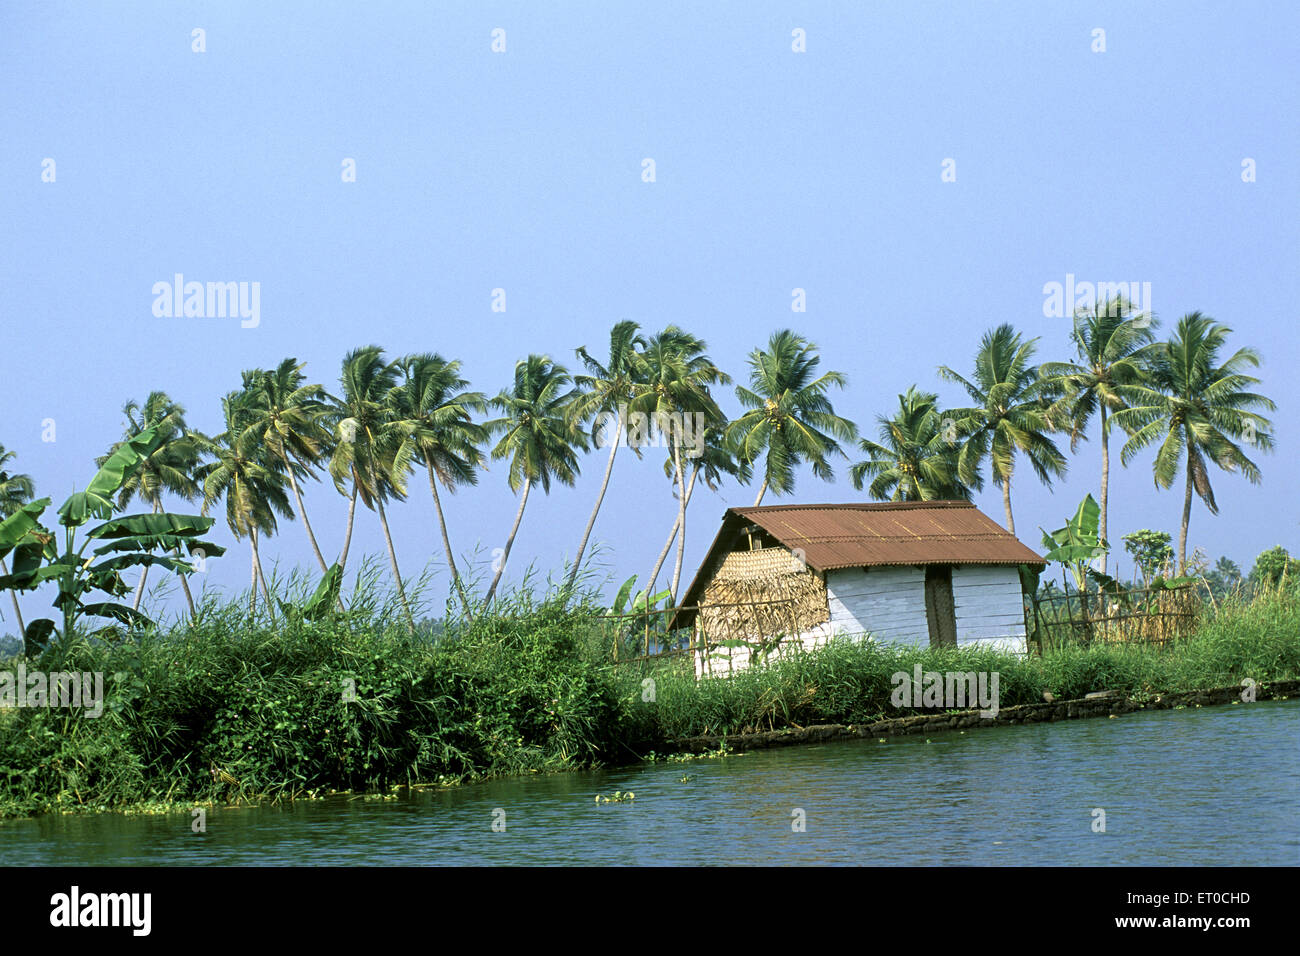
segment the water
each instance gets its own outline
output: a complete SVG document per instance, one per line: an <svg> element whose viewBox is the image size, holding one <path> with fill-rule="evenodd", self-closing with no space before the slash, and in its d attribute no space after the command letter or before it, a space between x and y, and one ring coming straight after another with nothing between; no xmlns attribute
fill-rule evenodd
<svg viewBox="0 0 1300 956"><path fill-rule="evenodd" d="M280 808L208 810L206 834L192 833L190 815L61 817L0 824L0 865L587 864L729 864L1300 865L1300 749L1295 741L1300 701L1245 704L939 735L799 746L710 760L484 782L380 803L341 798ZM635 791L631 803L596 805L594 795ZM1094 807L1106 810L1106 833L1092 832ZM804 811L806 832L792 831L795 809ZM491 829L496 809L505 810L505 832Z"/></svg>

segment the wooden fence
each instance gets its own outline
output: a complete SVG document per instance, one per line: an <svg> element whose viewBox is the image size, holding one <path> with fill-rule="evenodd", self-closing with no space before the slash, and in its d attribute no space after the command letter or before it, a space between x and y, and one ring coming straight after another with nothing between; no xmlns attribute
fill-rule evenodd
<svg viewBox="0 0 1300 956"><path fill-rule="evenodd" d="M1069 644L1113 644L1136 643L1163 645L1193 633L1203 604L1192 584L1175 588L1158 587L1126 590L1118 594L1066 592L1034 599L1027 618L1032 630L1032 639L1040 651Z"/></svg>

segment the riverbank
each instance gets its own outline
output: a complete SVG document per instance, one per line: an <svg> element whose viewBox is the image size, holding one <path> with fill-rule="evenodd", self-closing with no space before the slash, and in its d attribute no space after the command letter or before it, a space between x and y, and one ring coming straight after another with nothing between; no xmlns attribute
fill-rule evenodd
<svg viewBox="0 0 1300 956"><path fill-rule="evenodd" d="M1069 707L1093 691L1110 691L1142 705L1170 695L1221 692L1251 678L1265 694L1300 678L1300 608L1294 593L1279 593L1210 610L1196 635L1166 650L1147 646L1071 647L1025 658L979 649L894 648L847 640L728 678L698 682L685 661L611 666L597 607L515 595L474 620L411 637L399 617L370 611L319 621L248 622L240 608L205 606L195 622L113 643L80 641L46 669L105 674L102 712L44 707L0 710L0 817L291 800L339 792L386 794L400 787L628 764L654 752L688 751L789 730L795 743L813 728L840 727L887 737L872 727L938 727L953 716L897 703L895 674L915 672L998 674L999 715L1042 715L1045 692Z"/></svg>
<svg viewBox="0 0 1300 956"><path fill-rule="evenodd" d="M727 737L701 736L674 742L676 751L697 754L710 753L723 749L739 752L800 744L818 743L855 738L874 738L983 729L1062 720L1113 717L1143 711L1195 708L1272 700L1288 700L1300 694L1300 680L1284 680L1249 688L1239 685L1182 693L1162 694L1140 699L1102 691L1081 699L1020 705L1001 710L994 716L984 716L977 710L965 710L885 719L864 725L827 724Z"/></svg>
<svg viewBox="0 0 1300 956"><path fill-rule="evenodd" d="M1300 759L1293 741L1300 700L1134 713L1119 719L1071 720L1003 727L994 732L905 736L757 750L721 759L671 759L555 774L514 776L398 794L396 799L335 798L207 810L205 832L196 832L189 808L166 815L88 814L50 816L0 823L0 855L8 866L471 866L826 865L925 866L1293 866L1300 862L1295 823L1300 807ZM632 802L602 804L592 798L617 791L636 793ZM802 833L791 829L796 807L807 817ZM1106 810L1106 832L1096 832L1096 807Z"/></svg>

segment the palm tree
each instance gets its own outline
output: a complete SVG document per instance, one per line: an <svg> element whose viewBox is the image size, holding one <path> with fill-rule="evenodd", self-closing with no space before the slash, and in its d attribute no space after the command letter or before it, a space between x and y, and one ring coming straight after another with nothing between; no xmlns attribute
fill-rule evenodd
<svg viewBox="0 0 1300 956"><path fill-rule="evenodd" d="M250 612L255 611L259 581L269 613L274 614L274 608L261 566L258 537L272 535L277 528L276 514L291 519L293 514L285 488L285 476L247 425L252 413L250 395L237 390L227 394L222 401L225 431L211 439L196 436L199 449L211 459L199 467L195 475L201 483L203 499L203 514L207 514L213 504L224 498L228 526L238 540L249 538L251 555Z"/></svg>
<svg viewBox="0 0 1300 956"><path fill-rule="evenodd" d="M1258 379L1243 373L1246 367L1258 367L1261 359L1254 349L1242 348L1220 363L1220 353L1231 329L1196 311L1181 317L1170 340L1153 353L1149 387L1136 387L1139 400L1114 415L1114 420L1131 433L1121 452L1121 461L1126 465L1139 450L1161 439L1152 467L1156 487L1169 488L1177 476L1180 460L1185 458L1185 489L1178 550L1179 574L1186 569L1186 544L1194 489L1213 515L1218 511L1209 477L1207 459L1227 471L1239 470L1252 484L1260 482L1260 472L1236 440L1243 440L1266 452L1273 448L1272 423L1252 409L1274 410L1276 405L1265 396L1245 390L1259 383Z"/></svg>
<svg viewBox="0 0 1300 956"><path fill-rule="evenodd" d="M794 489L796 467L805 461L811 464L816 477L830 481L834 475L827 457L835 453L846 458L836 439L848 441L856 437L856 425L836 415L826 393L832 385L843 389L847 381L843 374L832 370L815 378L820 359L814 344L788 329L772 334L767 350L755 349L749 354L750 388L737 385L736 394L748 411L730 425L738 437L741 456L751 463L766 450L764 478L754 505L759 505L769 487L777 494L787 494Z"/></svg>
<svg viewBox="0 0 1300 956"><path fill-rule="evenodd" d="M345 541L339 561L341 570L345 565L352 532L356 498L379 515L398 592L410 631L414 632L414 622L402 581L384 505L389 497L404 501L406 493L404 481L415 453L414 445L408 441L415 428L414 423L400 418L394 408L394 394L399 385L399 370L396 365L384 361L382 347L372 345L352 350L344 357L341 374L342 398L334 399L339 437L329 464L329 471L340 494L348 495L345 484L350 481L351 489Z"/></svg>
<svg viewBox="0 0 1300 956"><path fill-rule="evenodd" d="M592 511L580 542L567 584L571 588L578 574L583 556L609 483L616 453L625 436L625 415L641 381L641 368L638 346L645 346L645 338L638 334L638 324L629 320L617 322L611 331L608 363L602 364L592 357L583 346L575 351L590 374L574 376L574 383L582 391L571 405L570 414L575 422L582 424L593 418L601 419L595 428L608 425L608 415L616 415L616 423L612 432L604 428L603 440L609 440L610 450L602 482ZM600 442L593 429L593 440Z"/></svg>
<svg viewBox="0 0 1300 956"><path fill-rule="evenodd" d="M413 426L406 440L414 446L413 458L425 466L436 511L452 584L467 611L468 603L454 558L438 490L439 482L453 494L459 484L477 485L478 470L487 464L481 447L489 437L486 429L471 419L471 412L484 412L488 401L481 393L466 391L470 383L460 376L461 362L456 360L449 361L436 354L417 354L402 358L397 363L405 375L405 382L391 393L394 411L399 420L411 422Z"/></svg>
<svg viewBox="0 0 1300 956"><path fill-rule="evenodd" d="M684 511L690 505L698 478L703 477L705 485L712 491L717 491L725 475L735 478L739 484L748 484L752 477L752 469L750 464L740 459L735 450L725 439L725 427L707 429L704 436L703 453L690 459L691 478L686 487ZM679 514L674 519L670 534L647 580L646 589L647 595L653 594L653 586L681 527L681 519ZM664 469L665 475L671 479L675 473L675 462L670 454L665 460Z"/></svg>
<svg viewBox="0 0 1300 956"><path fill-rule="evenodd" d="M1094 413L1100 418L1101 464L1099 536L1105 542L1108 533L1109 435L1112 413L1126 408L1137 395L1131 387L1146 383L1147 361L1153 349L1152 318L1146 314L1134 315L1132 304L1121 298L1097 304L1090 310L1075 312L1071 337L1076 349L1076 361L1045 363L1039 370L1040 377L1046 380L1048 393L1060 396L1048 412L1053 421L1068 422L1071 452L1075 451ZM1101 572L1107 571L1107 555L1103 554Z"/></svg>
<svg viewBox="0 0 1300 956"><path fill-rule="evenodd" d="M499 583L520 525L531 487L536 483L548 494L553 479L571 487L580 471L575 449L586 450L586 435L575 426L567 408L577 395L576 390L565 388L571 384L569 373L546 356L534 354L516 364L513 384L490 401L491 406L502 411L502 417L486 422L485 426L491 434L504 433L491 453L493 459L510 458L508 482L512 491L522 490L518 511L484 601L484 608L491 602Z"/></svg>
<svg viewBox="0 0 1300 956"><path fill-rule="evenodd" d="M726 419L710 393L709 385L730 383L730 378L706 355L706 342L673 325L647 340L639 365L641 381L636 387L636 395L629 407L632 411L647 414L660 434L667 433L678 502L678 521L679 533L676 562L671 591L676 598L684 555L687 495L682 451L686 416L692 416L696 433L702 437L710 427L717 429L725 427Z"/></svg>
<svg viewBox="0 0 1300 956"><path fill-rule="evenodd" d="M162 513L162 493L167 492L192 502L201 492L195 474L199 460L199 436L189 430L184 419L185 409L162 391L152 391L142 405L134 400L128 401L122 409L127 421L123 440L113 444L107 453L95 461L100 467L124 443L147 429L156 429L162 440L153 453L127 477L119 493L117 507L124 511L136 497L149 506L153 513ZM139 611L149 569L147 565L142 568L132 604L133 610ZM191 616L196 612L186 577L183 573L180 578Z"/></svg>
<svg viewBox="0 0 1300 956"><path fill-rule="evenodd" d="M34 495L34 483L29 475L9 473L5 466L16 457L16 453L9 451L0 443L0 521L15 513L21 506L31 500ZM10 595L18 627L18 635L20 639L25 633L25 628L15 589L10 588ZM0 557L0 575L8 576L9 571L4 559Z"/></svg>
<svg viewBox="0 0 1300 956"><path fill-rule="evenodd" d="M877 416L880 442L864 438L859 440L859 446L869 457L851 467L850 476L853 486L860 490L870 477L869 495L878 500L915 501L969 499L972 491L957 478L958 438L955 421L945 418L939 409L937 394L919 391L914 384L903 394L898 396L899 406L893 417Z"/></svg>
<svg viewBox="0 0 1300 956"><path fill-rule="evenodd" d="M959 435L965 437L958 454L958 479L970 488L978 485L979 471L986 456L990 462L993 479L1001 486L1008 531L1015 533L1011 501L1011 487L1016 454L1022 452L1041 481L1050 484L1051 478L1063 476L1068 468L1064 456L1047 434L1054 428L1048 413L1048 388L1031 362L1038 339L1022 342L1021 336L1007 323L985 333L976 356L972 380L968 380L946 366L939 367L941 377L962 385L976 406L950 411Z"/></svg>
<svg viewBox="0 0 1300 956"><path fill-rule="evenodd" d="M332 438L328 424L331 409L325 404L326 392L320 384L306 384L301 365L295 358L286 358L272 371L257 369L243 373L244 388L248 395L246 428L284 471L313 551L323 572L328 569L310 523L298 483L298 477L315 477L313 468L332 451Z"/></svg>

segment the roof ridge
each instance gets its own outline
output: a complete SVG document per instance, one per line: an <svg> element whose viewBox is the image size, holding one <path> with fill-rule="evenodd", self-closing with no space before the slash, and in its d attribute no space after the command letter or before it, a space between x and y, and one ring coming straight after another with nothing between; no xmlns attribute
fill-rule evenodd
<svg viewBox="0 0 1300 956"><path fill-rule="evenodd" d="M917 502L865 502L788 504L732 507L727 510L737 513L768 512L802 510L853 510L876 511L901 510L936 510L954 508L972 509L976 507L972 502L961 500L933 500Z"/></svg>

